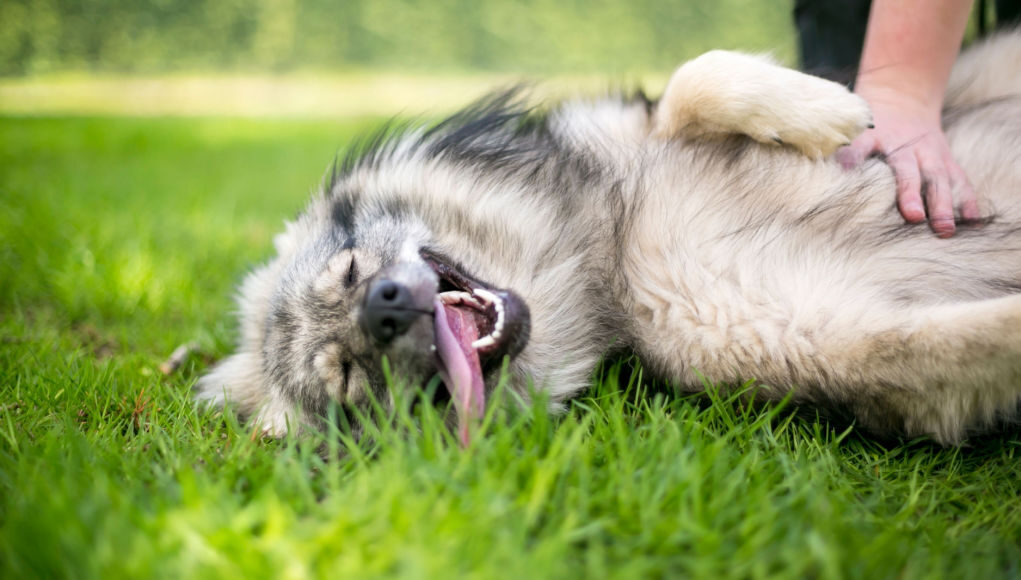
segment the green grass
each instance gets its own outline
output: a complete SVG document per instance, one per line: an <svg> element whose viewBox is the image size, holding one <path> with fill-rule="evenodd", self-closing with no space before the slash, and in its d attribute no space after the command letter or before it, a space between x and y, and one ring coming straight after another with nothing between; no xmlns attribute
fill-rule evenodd
<svg viewBox="0 0 1021 580"><path fill-rule="evenodd" d="M620 364L601 370L596 387L560 418L506 404L494 407L484 435L463 451L438 426L428 406L375 434L380 448L356 447L347 459L323 463L315 449L322 441L264 440L229 417L192 408L187 391L210 359L228 354L234 335L230 295L244 269L269 255L272 235L302 204L337 149L372 121L284 121L0 118L0 577L373 577L768 577L811 578L1017 577L1021 570L1021 465L1017 433L981 439L964 449L944 449L919 441L886 446L781 409L748 410L733 401L688 399L643 386L639 373L619 382ZM197 339L203 352L170 378L155 369L178 344Z"/></svg>

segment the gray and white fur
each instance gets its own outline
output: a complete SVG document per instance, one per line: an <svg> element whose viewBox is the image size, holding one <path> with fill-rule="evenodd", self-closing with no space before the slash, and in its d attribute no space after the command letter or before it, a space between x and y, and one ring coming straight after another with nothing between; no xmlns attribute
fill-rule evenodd
<svg viewBox="0 0 1021 580"><path fill-rule="evenodd" d="M870 124L868 106L839 85L779 67L765 58L714 51L679 68L658 104L639 96L567 101L544 112L524 107L515 91L495 95L431 128L384 130L337 166L307 208L275 241L277 256L247 276L239 292L241 339L236 351L197 384L198 399L220 405L229 403L274 435L319 421L331 400L344 405L365 405L369 394L389 402L380 362L384 354L401 375L420 385L436 374L431 301L445 282L425 256L436 255L465 276L514 293L528 307L507 354L511 385L526 397L530 387L548 392L553 408L585 389L600 358L614 351L636 352L649 371L684 390L699 391L706 380L736 384L753 378L762 386L759 395L850 414L864 428L885 435L927 435L948 445L1013 419L1021 396L1021 34L996 37L962 58L952 80L944 120L953 151L979 194L983 220L960 224L954 238L938 239L927 226L906 224L896 210L894 175L881 157L846 171L829 156ZM365 330L363 310L381 276L408 289L419 312L384 345ZM492 389L504 360L484 365L486 387Z"/></svg>

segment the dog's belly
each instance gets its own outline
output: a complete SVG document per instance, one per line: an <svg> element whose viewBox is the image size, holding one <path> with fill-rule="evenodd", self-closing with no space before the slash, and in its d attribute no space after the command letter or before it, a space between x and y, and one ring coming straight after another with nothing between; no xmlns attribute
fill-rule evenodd
<svg viewBox="0 0 1021 580"><path fill-rule="evenodd" d="M865 281L831 267L814 267L811 260L798 264L743 250L726 256L703 254L696 258L669 251L663 254L647 253L635 264L643 273L632 278L632 307L638 351L646 361L661 369L669 369L668 377L699 390L702 376L714 381L736 381L753 378L768 384L785 384L815 380L826 374L827 360L819 359L822 345L836 343L847 329L886 309L881 295Z"/></svg>
<svg viewBox="0 0 1021 580"><path fill-rule="evenodd" d="M840 345L885 332L889 320L936 305L993 298L1015 292L1021 285L1021 249L997 246L995 228L965 230L953 240L937 239L925 225L907 226L895 209L893 175L878 159L851 173L834 164L812 162L775 149L753 147L738 161L714 166L689 157L676 166L700 168L698 174L682 174L669 163L653 176L627 246L622 268L630 291L628 304L635 323L636 347L645 359L671 379L699 390L702 376L718 382L753 378L774 385L820 383L857 372L841 368Z"/></svg>

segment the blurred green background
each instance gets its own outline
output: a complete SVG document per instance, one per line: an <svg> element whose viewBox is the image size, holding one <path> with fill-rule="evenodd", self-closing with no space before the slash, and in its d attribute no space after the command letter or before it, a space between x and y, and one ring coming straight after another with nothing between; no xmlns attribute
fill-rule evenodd
<svg viewBox="0 0 1021 580"><path fill-rule="evenodd" d="M156 74L172 72L284 72L304 70L489 71L542 74L569 73L617 74L668 70L684 59L713 47L771 51L791 63L795 54L790 2L759 0L675 1L631 0L532 0L517 2L490 0L160 0L3 0L0 4L0 76L15 76L71 71Z"/></svg>
<svg viewBox="0 0 1021 580"><path fill-rule="evenodd" d="M797 60L791 1L739 0L654 2L650 0L531 0L520 2L493 0L149 0L0 0L0 115L82 115L296 117L357 117L447 113L496 87L525 80L542 80L543 91L588 93L611 86L641 86L655 96L677 64L715 47L769 52L791 65Z"/></svg>

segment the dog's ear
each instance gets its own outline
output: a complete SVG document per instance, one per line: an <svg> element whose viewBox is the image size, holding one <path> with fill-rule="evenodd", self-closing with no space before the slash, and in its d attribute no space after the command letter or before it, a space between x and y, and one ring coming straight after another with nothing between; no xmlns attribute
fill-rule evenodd
<svg viewBox="0 0 1021 580"><path fill-rule="evenodd" d="M253 353L242 352L233 355L220 362L208 373L199 379L194 388L195 398L198 403L223 408L226 404L236 405L242 415L251 415L266 403L266 391L261 370L262 366L258 356Z"/></svg>
<svg viewBox="0 0 1021 580"><path fill-rule="evenodd" d="M222 361L210 372L201 378L194 387L196 404L222 408L230 406L244 419L249 420L260 428L263 434L275 437L283 437L292 425L299 425L300 412L284 403L274 396L274 392L265 382L262 374L260 357L254 353L240 352Z"/></svg>
<svg viewBox="0 0 1021 580"><path fill-rule="evenodd" d="M302 234L303 230L297 222L288 220L285 224L285 230L274 236L273 241L275 250L280 258L286 258L293 255L301 242Z"/></svg>

